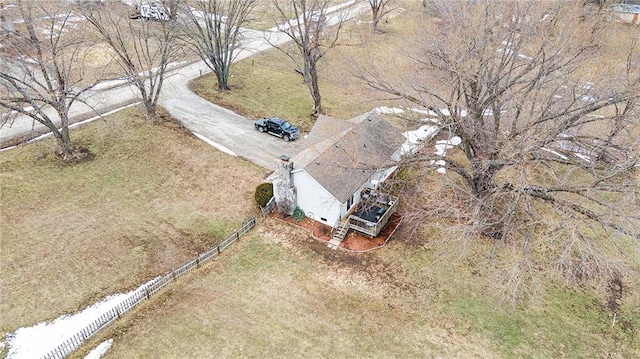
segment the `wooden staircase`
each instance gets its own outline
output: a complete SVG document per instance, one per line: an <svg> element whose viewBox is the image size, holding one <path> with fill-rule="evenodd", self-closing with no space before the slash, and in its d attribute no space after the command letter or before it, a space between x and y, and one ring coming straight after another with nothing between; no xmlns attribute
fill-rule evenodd
<svg viewBox="0 0 640 359"><path fill-rule="evenodd" d="M348 221L343 221L345 222L340 223L339 227L334 231L332 239L328 242L328 247L334 250L337 249L346 236L347 233L349 229L349 226Z"/></svg>

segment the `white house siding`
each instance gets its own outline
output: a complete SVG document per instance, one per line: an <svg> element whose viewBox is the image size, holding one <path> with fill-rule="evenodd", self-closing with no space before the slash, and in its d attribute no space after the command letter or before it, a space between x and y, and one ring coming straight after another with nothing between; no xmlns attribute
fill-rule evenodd
<svg viewBox="0 0 640 359"><path fill-rule="evenodd" d="M333 227L339 221L342 205L314 179L309 174L303 170L293 171L293 176L298 196L297 202L299 207L310 217L315 220Z"/></svg>

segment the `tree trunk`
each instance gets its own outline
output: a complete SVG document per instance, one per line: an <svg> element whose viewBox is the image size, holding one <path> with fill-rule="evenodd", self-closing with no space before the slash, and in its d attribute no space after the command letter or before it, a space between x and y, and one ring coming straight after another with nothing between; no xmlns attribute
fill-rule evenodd
<svg viewBox="0 0 640 359"><path fill-rule="evenodd" d="M224 91L229 90L228 81L228 75L226 71L222 70L215 71L215 72L218 84L218 89Z"/></svg>
<svg viewBox="0 0 640 359"><path fill-rule="evenodd" d="M311 115L315 117L323 113L323 110L321 100L321 96L319 86L319 82L317 70L315 66L311 66L309 70L310 83L308 85L310 92L314 102L314 107L313 107Z"/></svg>
<svg viewBox="0 0 640 359"><path fill-rule="evenodd" d="M474 158L471 162L471 193L474 212L474 226L477 232L485 236L499 240L503 239L505 218L502 211L498 206L500 206L500 198L496 194L496 184L495 177L498 171L498 167L487 165L488 161Z"/></svg>
<svg viewBox="0 0 640 359"><path fill-rule="evenodd" d="M377 26L380 20L379 15L381 9L377 7L373 7L372 10L372 15L371 32L373 33L377 32Z"/></svg>
<svg viewBox="0 0 640 359"><path fill-rule="evenodd" d="M153 121L157 120L157 109L156 104L151 101L145 101L145 105L146 113L147 118Z"/></svg>

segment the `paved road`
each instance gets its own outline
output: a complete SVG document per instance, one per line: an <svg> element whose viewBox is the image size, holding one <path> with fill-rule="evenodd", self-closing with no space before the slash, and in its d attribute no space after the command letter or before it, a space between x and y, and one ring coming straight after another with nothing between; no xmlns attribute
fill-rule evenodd
<svg viewBox="0 0 640 359"><path fill-rule="evenodd" d="M285 143L282 139L257 132L253 126L253 121L203 99L188 90L188 81L211 71L200 61L171 71L165 80L159 103L196 135L224 152L244 158L268 169L275 170L278 157L284 154L294 156L304 148L304 139ZM70 118L87 118L104 113L120 106L137 101L139 97L137 90L132 86L121 83L104 84L90 92L84 99L86 103L76 102L70 110ZM250 30L244 30L244 45L238 56L237 61L261 51L271 48L273 44L282 44L289 40L284 34L273 29L265 32ZM16 119L12 125L0 127L0 143L34 132L45 130L44 126L22 115ZM361 3L353 7L354 2L350 1L332 8L334 14L347 14L349 18L366 9ZM55 112L50 109L49 113L55 117Z"/></svg>

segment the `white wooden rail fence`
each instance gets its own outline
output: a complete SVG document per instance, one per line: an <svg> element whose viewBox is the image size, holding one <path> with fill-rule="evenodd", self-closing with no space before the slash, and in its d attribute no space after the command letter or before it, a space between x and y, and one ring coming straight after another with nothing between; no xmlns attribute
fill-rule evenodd
<svg viewBox="0 0 640 359"><path fill-rule="evenodd" d="M128 311L143 301L149 298L174 281L200 265L209 261L227 248L255 225L256 221L256 217L251 217L243 222L242 226L235 231L219 244L187 261L145 286L133 293L119 304L58 346L41 358L44 359L60 359L64 358L80 346L86 340Z"/></svg>

